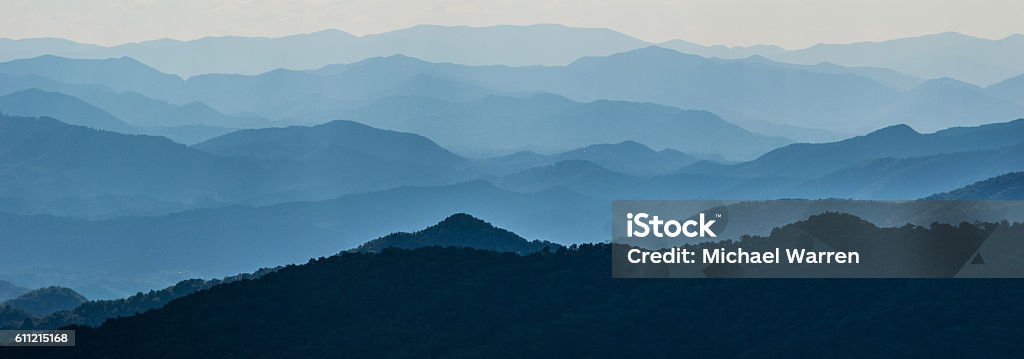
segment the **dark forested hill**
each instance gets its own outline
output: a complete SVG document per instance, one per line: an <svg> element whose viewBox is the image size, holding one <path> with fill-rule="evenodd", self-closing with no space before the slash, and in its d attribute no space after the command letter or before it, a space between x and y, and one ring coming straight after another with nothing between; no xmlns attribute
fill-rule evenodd
<svg viewBox="0 0 1024 359"><path fill-rule="evenodd" d="M48 315L55 312L74 308L88 300L73 290L68 288L52 286L33 290L21 295L2 304L25 311L34 315Z"/></svg>
<svg viewBox="0 0 1024 359"><path fill-rule="evenodd" d="M127 358L320 357L343 353L347 356L529 357L548 356L614 357L664 355L750 357L767 355L814 356L840 349L846 354L869 356L908 353L924 355L997 355L1017 347L1016 323L1024 317L1016 303L1024 297L1024 287L1013 282L988 280L953 281L861 280L625 280L611 278L609 245L584 245L524 256L471 249L430 247L414 250L386 249L378 253L347 253L281 269L258 279L217 286L173 301L161 309L126 318L112 320L95 329L78 327L76 348L0 348L5 358ZM833 215L795 224L773 235L784 236L805 231L826 230L834 222L851 224L849 216ZM937 230L911 226L885 229L855 223L861 237L903 231L924 237ZM959 230L953 226L939 226L941 233ZM963 223L960 230L979 230Z"/></svg>
<svg viewBox="0 0 1024 359"><path fill-rule="evenodd" d="M395 233L367 242L353 250L363 252L379 252L387 248L411 249L434 246L445 247L462 247L523 254L536 252L546 249L553 250L561 247L561 245L546 241L535 240L529 241L509 231L495 227L489 223L464 213L459 213L448 217L440 223L412 233Z"/></svg>

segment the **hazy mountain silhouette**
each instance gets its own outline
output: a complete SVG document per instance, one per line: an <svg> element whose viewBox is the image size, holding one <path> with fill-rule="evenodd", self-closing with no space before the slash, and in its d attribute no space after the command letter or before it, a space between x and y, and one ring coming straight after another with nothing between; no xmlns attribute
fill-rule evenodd
<svg viewBox="0 0 1024 359"><path fill-rule="evenodd" d="M974 182L1009 172L1024 170L1024 142L998 149L939 154L929 156L906 158L884 158L870 161L834 172L813 180L807 181L783 191L778 196L799 196L807 198L835 197L842 198L875 199L915 199L965 186Z"/></svg>
<svg viewBox="0 0 1024 359"><path fill-rule="evenodd" d="M0 116L0 173L11 177L0 185L0 208L19 213L51 213L80 216L101 217L122 214L155 214L191 208L232 204L263 204L333 198L340 195L412 185L439 185L464 181L478 176L468 160L453 154L421 136L377 129L351 122L339 121L313 127L272 128L242 131L209 141L195 148L186 147L160 137L125 135L69 125L49 118L29 118Z"/></svg>
<svg viewBox="0 0 1024 359"><path fill-rule="evenodd" d="M993 96L1016 102L1018 104L1024 105L1024 75L1020 75L992 85L986 88L985 87L985 92Z"/></svg>
<svg viewBox="0 0 1024 359"><path fill-rule="evenodd" d="M549 165L562 161L579 160L588 161L610 170L637 176L643 176L667 173L681 167L695 163L699 160L691 155L671 149L656 151L640 143L633 141L625 141L615 144L601 144L593 145L552 155L543 155L532 152L520 152L482 160L477 163L478 167L489 173L500 175L510 174L531 168Z"/></svg>
<svg viewBox="0 0 1024 359"><path fill-rule="evenodd" d="M949 78L943 78L928 81L904 93L900 101L881 108L877 116L888 123L898 123L904 121L921 130L932 131L955 126L971 126L984 124L1006 119L1019 118L1024 114L1024 105L989 95L982 88Z"/></svg>
<svg viewBox="0 0 1024 359"><path fill-rule="evenodd" d="M592 197L607 200L630 199L695 199L716 198L721 199L744 198L764 198L764 196L751 191L735 192L753 185L756 190L775 189L782 183L792 183L792 179L781 179L766 177L751 179L725 176L698 174L669 174L640 177L614 171L585 160L565 160L549 165L532 168L516 173L491 179L499 187L522 192L533 192L548 189L563 188Z"/></svg>
<svg viewBox="0 0 1024 359"><path fill-rule="evenodd" d="M372 126L422 134L435 140L449 148L463 152L481 154L527 150L543 152L560 152L600 143L638 142L657 148L669 148L689 153L714 153L737 159L749 158L790 142L785 139L754 134L705 111L690 111L654 104L604 100L586 103L575 102L556 95L540 94L524 97L489 96L472 102L450 102L420 97L396 97L383 99L367 106L340 112L338 117L366 123Z"/></svg>
<svg viewBox="0 0 1024 359"><path fill-rule="evenodd" d="M562 246L548 241L529 241L509 231L495 227L489 223L464 213L457 213L434 225L419 231L408 233L403 232L391 234L365 243L357 247L353 251L366 252L379 252L387 248L411 249L434 246L441 247L462 247L523 254L538 252L545 249L556 250Z"/></svg>
<svg viewBox="0 0 1024 359"><path fill-rule="evenodd" d="M94 298L118 297L196 277L213 278L291 263L304 262L307 258L354 248L369 238L376 238L398 231L412 231L428 226L453 213L474 213L499 227L514 228L525 238L556 241L561 244L598 241L606 239L607 203L562 189L525 194L500 189L486 182L478 181L449 186L431 187L404 187L384 191L345 196L326 201L290 203L258 207L233 206L193 210L156 217L126 217L93 221L60 217L0 214L0 223L6 234L24 244L0 252L0 276L45 265L47 277L18 276L24 285L61 285L73 287ZM54 277L66 282L55 283Z"/></svg>
<svg viewBox="0 0 1024 359"><path fill-rule="evenodd" d="M784 68L831 74L851 74L866 77L890 88L901 91L909 90L920 85L927 80L905 74L895 70L879 67L846 67L827 62L820 63L813 65L805 65L785 63L771 60L760 55L753 55L736 60L747 62L766 64ZM687 51L685 46L677 47L673 46L678 40L659 44L659 46L680 51L684 53L701 54L701 52L693 52Z"/></svg>
<svg viewBox="0 0 1024 359"><path fill-rule="evenodd" d="M928 199L949 200L1024 200L1024 172L1014 172L986 179L955 190L930 196Z"/></svg>
<svg viewBox="0 0 1024 359"><path fill-rule="evenodd" d="M575 28L551 24L521 26L507 25L480 27L421 25L399 30L363 36L356 36L337 30L331 30L274 38L225 36L209 37L188 41L165 39L133 43L110 47L80 44L65 40L55 39L0 40L0 61L50 54L87 58L133 57L167 72L186 77L207 73L231 73L256 74L280 68L307 69L338 63L356 62L371 57L405 54L437 62L450 62L473 65L500 64L517 66L526 65L561 65L587 55L605 55L646 46L645 42L608 29Z"/></svg>
<svg viewBox="0 0 1024 359"><path fill-rule="evenodd" d="M133 91L157 98L167 98L180 91L184 81L179 77L160 72L142 63L127 57L100 59L74 59L49 55L0 63L0 73L12 75L36 75L67 84L90 84L106 86L116 91Z"/></svg>
<svg viewBox="0 0 1024 359"><path fill-rule="evenodd" d="M30 291L3 303L4 304L25 311L34 315L44 316L59 311L72 309L87 301L87 299L73 290L62 287L51 286Z"/></svg>
<svg viewBox="0 0 1024 359"><path fill-rule="evenodd" d="M769 175L799 177L815 177L866 161L885 157L902 158L917 157L938 154L1000 148L1020 143L1024 137L1024 118L1010 122L985 125L974 127L955 127L928 134L922 134L905 125L892 126L864 135L837 142L817 144L793 144L772 151L752 161L733 165L713 165L699 164L682 171L689 173L708 173L738 176L758 176Z"/></svg>
<svg viewBox="0 0 1024 359"><path fill-rule="evenodd" d="M211 153L224 156L263 159L323 160L338 159L336 154L346 152L355 152L386 161L399 161L418 166L445 166L464 165L469 161L439 146L428 138L415 134L383 130L355 122L339 120L316 126L292 126L284 128L273 128L242 130L218 137L193 147Z"/></svg>
<svg viewBox="0 0 1024 359"><path fill-rule="evenodd" d="M187 144L197 143L232 131L237 128L265 127L273 123L257 116L230 116L219 112L202 103L194 102L181 105L176 105L132 92L119 93L103 86L65 84L35 75L20 76L0 74L0 95L30 90L41 90L49 92L57 92L75 97L112 115L136 128L138 132L168 137L177 142ZM45 112L55 112L52 104ZM64 116L69 121L75 121L74 116ZM51 117L63 119L60 115Z"/></svg>
<svg viewBox="0 0 1024 359"><path fill-rule="evenodd" d="M38 117L44 116L63 119L70 124L123 133L134 133L138 130L107 112L74 97L60 93L31 89L0 96L0 112L10 115Z"/></svg>
<svg viewBox="0 0 1024 359"><path fill-rule="evenodd" d="M952 32L874 42L860 42L845 44L821 44L798 50L787 50L774 46L734 47L715 46L707 47L685 42L667 42L658 45L700 55L730 59L759 55L778 61L797 64L816 64L828 62L846 66L867 66L888 68L922 78L934 78L949 77L983 86L991 84L1024 73L1024 66L1017 59L1024 57L1024 35L1015 34L1002 39L989 40Z"/></svg>
<svg viewBox="0 0 1024 359"><path fill-rule="evenodd" d="M30 290L27 288L21 287L10 282L2 280L0 280L0 303L1 303L7 300L12 299L21 295L28 292Z"/></svg>
<svg viewBox="0 0 1024 359"><path fill-rule="evenodd" d="M990 106L1001 101L974 89L952 87L938 93L896 91L861 75L806 70L759 61L707 59L657 47L649 47L603 57L584 57L565 66L543 67L472 66L430 63L406 57L372 58L355 64L312 71L277 70L254 76L216 74L197 76L185 81L172 75L163 74L130 59L78 60L44 57L0 64L0 73L33 73L66 82L87 80L122 91L130 90L177 104L199 101L225 113L256 113L269 118L294 121L306 116L320 118L394 94L412 93L452 101L472 99L473 88L485 90L480 94L549 92L566 96L576 101L617 100L657 103L681 108L711 111L739 124L766 122L795 127L857 133L895 123L905 123L927 130L943 128L951 124L992 122L1020 116L1024 108L1015 104ZM124 74L145 73L137 77L155 77L153 81L140 82L135 78L123 79L111 73L108 80L91 73L109 73L116 66L125 67ZM942 112L933 109L956 98L954 111ZM429 77L431 86L422 85L423 76Z"/></svg>

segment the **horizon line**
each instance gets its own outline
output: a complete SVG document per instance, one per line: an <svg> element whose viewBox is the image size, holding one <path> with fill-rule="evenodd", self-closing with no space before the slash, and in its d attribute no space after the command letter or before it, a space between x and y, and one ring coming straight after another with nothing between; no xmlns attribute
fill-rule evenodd
<svg viewBox="0 0 1024 359"><path fill-rule="evenodd" d="M59 40L68 41L83 45L111 48L130 45L161 41L190 42L212 39L238 38L243 39L263 39L272 40L311 35L328 32L340 32L356 38L364 38L382 35L395 32L407 31L420 27L435 27L453 29L457 28L484 29L502 27L515 27L522 28L544 26L556 26L579 30L599 30L610 31L645 43L649 45L659 45L675 41L681 41L704 47L723 47L733 49L739 49L759 47L774 47L789 51L797 51L812 48L817 46L838 45L848 45L866 43L880 43L898 40L952 34L988 41L1000 41L1019 36L1024 36L1024 33L1014 33L998 38L985 37L956 31L945 31L919 34L876 40L865 40L849 42L821 42L802 47L787 47L775 44L763 43L748 45L709 44L702 42L679 38L662 41L651 41L608 27L580 27L554 23L512 24L500 24L480 26L470 25L454 25L426 24L413 25L375 33L357 34L338 28L327 28L310 32L303 32L280 35L234 35L230 34L216 35L207 35L190 39L182 39L167 37L125 42L107 45L80 41L70 38L55 36L41 36L18 38L0 37L0 40L17 41L46 40Z"/></svg>

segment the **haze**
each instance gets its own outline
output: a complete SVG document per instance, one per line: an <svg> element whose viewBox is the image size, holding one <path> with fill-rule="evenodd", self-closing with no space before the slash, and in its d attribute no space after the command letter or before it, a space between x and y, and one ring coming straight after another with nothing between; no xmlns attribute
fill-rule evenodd
<svg viewBox="0 0 1024 359"><path fill-rule="evenodd" d="M7 15L0 25L0 38L60 37L82 42L107 45L164 38L187 40L203 37L229 35L274 37L330 29L339 29L358 35L384 32L422 24L485 26L500 24L523 25L541 23L555 23L577 27L600 27L614 29L651 42L681 39L706 44L741 46L772 44L790 48L800 48L819 43L842 43L883 40L950 31L993 39L1024 32L1024 22L1019 22L1019 15L1024 13L1024 2L1008 0L905 0L896 2L883 0L782 0L758 1L724 0L655 1L519 0L456 0L420 1L309 0L299 1L269 0L115 0L100 2L57 0L7 0L0 3L0 12Z"/></svg>

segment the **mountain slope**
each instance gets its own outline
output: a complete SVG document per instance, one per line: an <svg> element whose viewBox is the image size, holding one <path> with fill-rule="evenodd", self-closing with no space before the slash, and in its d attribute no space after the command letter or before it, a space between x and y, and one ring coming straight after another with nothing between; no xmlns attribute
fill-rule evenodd
<svg viewBox="0 0 1024 359"><path fill-rule="evenodd" d="M1024 200L1024 172L1014 172L994 177L968 185L962 188L943 193L932 195L927 199L948 200Z"/></svg>
<svg viewBox="0 0 1024 359"><path fill-rule="evenodd" d="M534 167L551 165L562 161L583 160L611 170L637 176L664 174L699 161L694 156L671 149L656 151L640 143L633 141L624 141L616 144L598 144L551 155L542 155L531 152L519 152L507 155L480 160L476 165L482 168L486 172L498 175L507 175Z"/></svg>
<svg viewBox="0 0 1024 359"><path fill-rule="evenodd" d="M845 198L895 200L920 198L936 193L947 191L1008 172L1024 171L1024 142L1014 145L997 149L940 154L928 156L898 159L892 158L884 158L870 161L834 172L813 180L806 181L784 191L779 196L802 196L806 198L836 197Z"/></svg>
<svg viewBox="0 0 1024 359"><path fill-rule="evenodd" d="M485 182L478 181L449 186L429 187L406 187L370 193L344 196L327 201L287 203L260 207L232 206L193 210L167 215L147 217L124 217L92 221L62 217L0 214L0 226L6 235L0 241L8 250L0 251L0 275L45 269L46 276L20 275L23 285L63 285L80 289L91 298L121 297L145 289L169 285L187 278L214 278L250 271L255 268L304 262L309 258L353 248L369 238L376 238L398 231L411 231L431 225L453 213L474 213L499 227L514 228L526 239L557 240L560 245L606 239L607 203L562 189L526 194L502 190ZM63 278L66 282L54 283L53 277ZM140 245L139 238L145 238L145 245Z"/></svg>
<svg viewBox="0 0 1024 359"><path fill-rule="evenodd" d="M608 275L610 245L598 244L524 256L461 248L422 248L414 251L392 249L376 253L346 253L284 268L255 280L225 284L175 300L161 309L131 317L111 320L98 328L75 327L78 343L75 348L34 348L33 352L0 347L0 353L15 358L76 358L173 356L195 358L238 357L320 357L340 353L357 357L386 355L454 357L475 356L539 357L550 356L623 357L633 355L656 356L685 346L691 355L737 357L752 352L789 353L805 357L835 349L828 339L863 331L878 335L879 346L856 346L846 353L868 357L905 352L936 356L951 352L999 356L1014 352L1017 343L1012 329L1024 314L1015 304L1023 298L1020 289L999 286L999 296L978 295L994 290L988 281L836 281L692 280L683 285L671 280L621 280ZM931 240L958 230L953 226L878 228L853 216L830 214L784 226L767 241L793 240L795 233L826 233L838 227L854 228L849 240L912 235ZM961 331L991 333L988 345L978 347L973 339L962 337ZM916 306L945 313L925 320L906 308ZM977 237L985 231L966 223L958 229ZM659 320L637 323L631 319L657 311ZM907 325L878 327L880 316ZM749 299L767 291L780 291L789 295L766 296L753 302ZM305 333L331 333L332 340L310 337ZM250 330L243 335L225 335L240 326ZM678 325L685 321L706 323L698 327Z"/></svg>
<svg viewBox="0 0 1024 359"><path fill-rule="evenodd" d="M269 204L300 200L320 200L344 195L411 185L442 185L468 180L478 176L468 160L452 153L421 136L377 129L348 121L334 122L314 127L273 128L242 131L211 140L195 148L187 147L159 137L125 135L69 125L49 118L29 118L0 116L0 179L0 208L17 213L51 213L102 218L122 214L156 214L192 208L233 204Z"/></svg>
<svg viewBox="0 0 1024 359"><path fill-rule="evenodd" d="M461 247L522 254L534 253L545 249L554 250L562 246L551 242L535 240L529 241L509 231L495 227L489 223L463 213L453 215L438 223L422 230L410 233L395 233L364 243L353 250L361 252L379 252L387 248L411 249L434 246L445 247Z"/></svg>
<svg viewBox="0 0 1024 359"><path fill-rule="evenodd" d="M937 154L1000 148L1020 143L1024 137L1024 118L1015 121L971 127L955 127L929 134L922 134L905 125L892 126L864 135L837 142L818 144L793 144L772 151L752 161L728 166L696 166L682 171L686 172L707 173L738 176L758 176L769 175L799 177L815 177L866 161L885 157L902 158L925 156Z"/></svg>
<svg viewBox="0 0 1024 359"><path fill-rule="evenodd" d="M100 59L74 59L49 55L0 63L0 73L12 75L37 75L56 81L69 84L92 84L106 86L117 91L132 91L142 93L152 97L163 98L180 91L184 81L179 77L162 73L142 63L127 57Z"/></svg>
<svg viewBox="0 0 1024 359"><path fill-rule="evenodd" d="M604 100L586 103L575 102L549 93L522 97L489 96L476 101L458 103L419 97L399 97L383 99L366 106L338 112L340 117L366 123L372 126L422 134L435 140L447 147L467 153L508 152L527 150L542 152L564 152L595 144L628 142L637 142L656 148L669 148L688 153L713 153L736 159L749 158L790 142L786 139L755 134L704 111L690 111L647 103Z"/></svg>
<svg viewBox="0 0 1024 359"><path fill-rule="evenodd" d="M66 123L98 129L124 133L130 133L138 131L130 125L122 121L113 115L74 97L59 93L32 89L17 92L6 95L0 97L0 112L10 115L36 117L49 117L61 119Z"/></svg>
<svg viewBox="0 0 1024 359"><path fill-rule="evenodd" d="M1001 39L989 40L951 32L942 33L877 42L860 42L844 44L821 44L798 50L787 50L774 46L733 47L715 46L708 47L682 41L669 42L660 45L703 56L735 59L758 55L775 60L789 63L813 65L828 62L845 66L859 67L864 66L888 68L926 79L948 77L984 86L1024 73L1024 66L1018 61L1024 54L1024 35L1017 34Z"/></svg>
<svg viewBox="0 0 1024 359"><path fill-rule="evenodd" d="M414 134L382 130L355 122L339 120L316 126L307 127L301 126L244 130L218 137L194 146L198 149L223 156L265 159L311 159L329 155L331 151L341 150L359 152L389 161L401 161L421 165L457 165L467 161L439 146L428 138Z"/></svg>
<svg viewBox="0 0 1024 359"><path fill-rule="evenodd" d="M5 301L19 296L29 291L29 289L18 286L8 281L0 280L0 303Z"/></svg>
<svg viewBox="0 0 1024 359"><path fill-rule="evenodd" d="M93 199L112 200L130 208L139 203L155 202L156 208L214 204L230 198L238 199L258 193L258 183L251 182L254 176L267 177L259 166L251 161L225 160L159 137L120 134L70 125L48 118L30 118L1 116L0 121L0 174L5 180L0 182L0 197L20 199L29 202L31 206L56 206L74 214L85 209ZM101 214L105 209L92 207L93 215ZM48 201L69 200L65 203ZM35 208L31 213L43 208Z"/></svg>
<svg viewBox="0 0 1024 359"><path fill-rule="evenodd" d="M1016 102L1018 104L1024 105L1024 75L1020 75L992 85L985 88L985 92L993 96Z"/></svg>
<svg viewBox="0 0 1024 359"><path fill-rule="evenodd" d="M25 311L34 315L43 316L59 311L72 309L87 301L87 299L73 290L62 287L46 287L30 291L2 304Z"/></svg>

